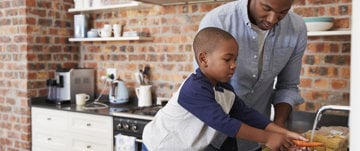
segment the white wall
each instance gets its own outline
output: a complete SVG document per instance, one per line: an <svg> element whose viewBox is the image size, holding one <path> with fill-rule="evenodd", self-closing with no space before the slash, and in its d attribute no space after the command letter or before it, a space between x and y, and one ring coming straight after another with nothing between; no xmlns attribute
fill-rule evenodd
<svg viewBox="0 0 360 151"><path fill-rule="evenodd" d="M359 120L356 119L356 115L360 115L360 60L360 1L358 0L353 0L352 3L352 24L351 31L352 29L351 50L351 74L350 82L351 80L350 87L350 103L351 107L350 118L350 150L355 151L359 151L360 149L360 142L359 144L360 136L359 130L360 128L360 124Z"/></svg>

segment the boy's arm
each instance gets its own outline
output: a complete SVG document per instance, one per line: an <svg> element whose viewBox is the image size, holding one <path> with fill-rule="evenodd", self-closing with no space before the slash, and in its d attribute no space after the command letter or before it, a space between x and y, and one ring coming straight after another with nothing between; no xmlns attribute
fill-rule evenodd
<svg viewBox="0 0 360 151"><path fill-rule="evenodd" d="M303 140L307 141L308 140L301 135L294 132L289 131L276 125L273 123L268 124L268 125L265 129L265 130L255 128L248 125L244 123L243 122L239 130L236 135L237 138L245 139L265 144L265 145L274 150L278 150L282 147L283 148L288 148L292 146L293 144L292 140L296 139L297 140Z"/></svg>

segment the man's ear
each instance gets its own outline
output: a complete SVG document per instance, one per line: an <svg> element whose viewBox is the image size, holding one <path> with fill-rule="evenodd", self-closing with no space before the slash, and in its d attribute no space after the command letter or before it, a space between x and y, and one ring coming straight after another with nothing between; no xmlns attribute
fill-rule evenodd
<svg viewBox="0 0 360 151"><path fill-rule="evenodd" d="M207 53L205 52L200 52L199 55L199 66L201 65L205 65L203 66L207 67L208 60L207 57Z"/></svg>

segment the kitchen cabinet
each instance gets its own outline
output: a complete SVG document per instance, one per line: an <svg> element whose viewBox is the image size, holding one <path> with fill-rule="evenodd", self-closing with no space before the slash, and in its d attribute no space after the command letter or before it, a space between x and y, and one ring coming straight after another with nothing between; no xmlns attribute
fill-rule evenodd
<svg viewBox="0 0 360 151"><path fill-rule="evenodd" d="M87 13L93 11L107 10L118 9L129 9L133 8L140 9L147 8L151 6L151 4L146 4L139 2L132 1L132 2L125 3L113 5L94 6L86 8L70 8L68 11L68 12L73 13ZM154 39L150 37L138 36L131 36L127 37L111 37L105 38L101 37L93 38L69 38L69 41L73 42L90 41L134 41L150 40Z"/></svg>
<svg viewBox="0 0 360 151"><path fill-rule="evenodd" d="M41 108L37 107L31 107L32 119L32 150L36 151L41 150L55 150L62 151L66 150L83 151L99 150L108 151L112 151L114 147L113 142L113 122L111 116L106 116L89 114L72 112Z"/></svg>

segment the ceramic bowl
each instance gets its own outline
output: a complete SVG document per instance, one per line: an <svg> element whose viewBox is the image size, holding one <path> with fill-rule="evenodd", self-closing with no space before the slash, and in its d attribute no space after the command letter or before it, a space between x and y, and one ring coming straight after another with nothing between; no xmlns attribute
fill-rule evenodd
<svg viewBox="0 0 360 151"><path fill-rule="evenodd" d="M87 37L90 38L94 38L98 37L98 31L95 29L91 29L91 30L87 32Z"/></svg>
<svg viewBox="0 0 360 151"><path fill-rule="evenodd" d="M334 18L332 17L305 17L303 18L304 20L308 31L325 31L331 29L334 23L333 24Z"/></svg>

